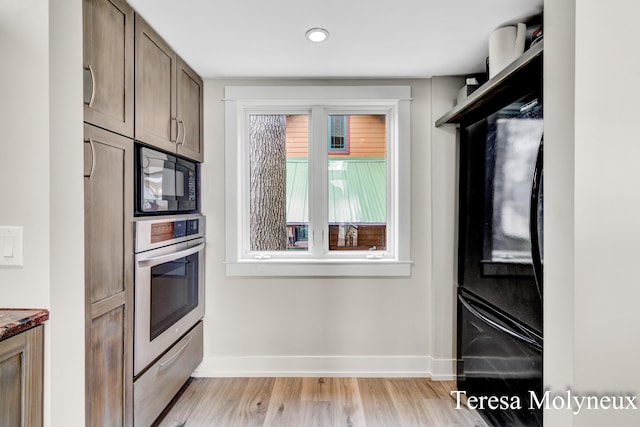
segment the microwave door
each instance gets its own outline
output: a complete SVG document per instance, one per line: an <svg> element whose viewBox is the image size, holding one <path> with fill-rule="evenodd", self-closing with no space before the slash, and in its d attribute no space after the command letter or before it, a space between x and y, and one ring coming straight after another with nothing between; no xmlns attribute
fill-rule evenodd
<svg viewBox="0 0 640 427"><path fill-rule="evenodd" d="M163 160L148 157L144 159L145 163L143 167L143 180L142 205L143 212L154 212L166 210L168 207L164 199L165 192L163 183L166 179Z"/></svg>
<svg viewBox="0 0 640 427"><path fill-rule="evenodd" d="M162 199L167 201L171 210L172 206L177 198L177 188L176 182L178 173L175 162L169 160L165 160L163 168L162 191Z"/></svg>
<svg viewBox="0 0 640 427"><path fill-rule="evenodd" d="M197 198L198 186L198 167L196 163L165 153L138 145L137 155L136 188L136 216L144 214L168 214L188 212L196 212L198 208Z"/></svg>
<svg viewBox="0 0 640 427"><path fill-rule="evenodd" d="M145 148L141 149L141 160L140 171L142 175L141 211L146 213L163 212L173 210L175 203L175 158L169 155Z"/></svg>
<svg viewBox="0 0 640 427"><path fill-rule="evenodd" d="M179 188L176 184L176 175L177 175L175 158L167 155L167 159L162 161L161 193L158 202L161 207L158 211L176 211L178 207L179 193Z"/></svg>

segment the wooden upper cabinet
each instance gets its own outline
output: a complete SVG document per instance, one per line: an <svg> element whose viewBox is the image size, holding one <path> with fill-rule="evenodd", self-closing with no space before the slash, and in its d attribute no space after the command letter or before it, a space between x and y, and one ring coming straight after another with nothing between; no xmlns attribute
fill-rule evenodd
<svg viewBox="0 0 640 427"><path fill-rule="evenodd" d="M135 127L135 139L158 148L185 156L197 161L202 161L202 95L203 84L200 78L140 16L136 14L135 23L135 91L136 95L135 112L136 116Z"/></svg>
<svg viewBox="0 0 640 427"><path fill-rule="evenodd" d="M203 115L202 107L203 105L203 83L199 76L182 60L178 58L177 103L178 130L181 131L178 137L177 145L179 154L201 162L203 161L202 141Z"/></svg>
<svg viewBox="0 0 640 427"><path fill-rule="evenodd" d="M134 28L134 10L123 0L83 0L84 98L84 121L128 137L133 137L134 129L134 50L133 36Z"/></svg>
<svg viewBox="0 0 640 427"><path fill-rule="evenodd" d="M135 74L136 110L135 139L168 151L176 151L177 124L176 113L176 56L171 48L140 16L136 14L135 25L135 55L136 61Z"/></svg>

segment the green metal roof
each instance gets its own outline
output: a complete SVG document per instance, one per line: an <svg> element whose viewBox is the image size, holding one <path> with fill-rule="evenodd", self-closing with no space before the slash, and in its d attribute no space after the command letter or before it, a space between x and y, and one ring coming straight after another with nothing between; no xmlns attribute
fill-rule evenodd
<svg viewBox="0 0 640 427"><path fill-rule="evenodd" d="M329 159L328 175L329 217L329 223L386 223L386 163L384 159ZM308 223L308 161L299 159L287 159L287 223Z"/></svg>

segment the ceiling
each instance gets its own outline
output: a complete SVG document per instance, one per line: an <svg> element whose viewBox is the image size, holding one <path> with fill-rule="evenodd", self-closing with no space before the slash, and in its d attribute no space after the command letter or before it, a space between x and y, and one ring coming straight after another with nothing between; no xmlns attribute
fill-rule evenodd
<svg viewBox="0 0 640 427"><path fill-rule="evenodd" d="M490 32L507 23L513 23L541 13L543 0L326 0L180 0L128 0L131 4L181 56L204 78L393 78L430 77L434 75L458 75L484 71ZM325 27L331 35L324 43L313 43L305 39L305 32L312 27Z"/></svg>

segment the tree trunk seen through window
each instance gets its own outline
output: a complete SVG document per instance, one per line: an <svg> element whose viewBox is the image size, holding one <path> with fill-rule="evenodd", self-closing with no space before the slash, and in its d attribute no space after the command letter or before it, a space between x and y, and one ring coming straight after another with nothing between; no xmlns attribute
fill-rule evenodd
<svg viewBox="0 0 640 427"><path fill-rule="evenodd" d="M287 243L286 210L286 115L251 115L249 129L250 145L250 246L252 251L286 251Z"/></svg>

